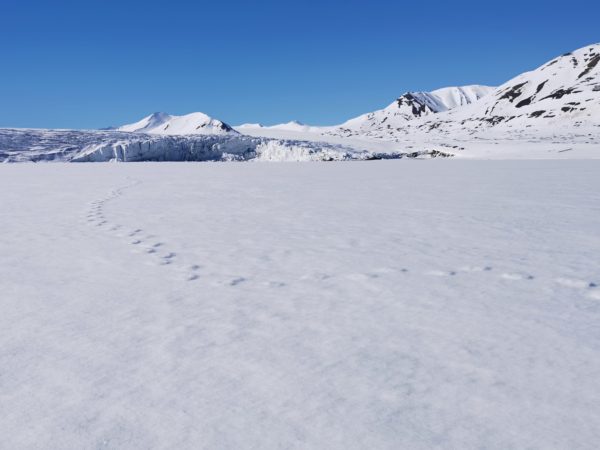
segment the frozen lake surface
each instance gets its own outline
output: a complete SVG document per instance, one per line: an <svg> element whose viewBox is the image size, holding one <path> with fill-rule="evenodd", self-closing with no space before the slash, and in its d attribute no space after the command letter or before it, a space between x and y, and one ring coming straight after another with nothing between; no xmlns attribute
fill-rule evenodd
<svg viewBox="0 0 600 450"><path fill-rule="evenodd" d="M0 432L5 448L205 448L209 449L274 448L383 449L478 448L597 449L600 434L600 161L409 161L255 164L248 163L30 164L0 166L0 240Z"/></svg>

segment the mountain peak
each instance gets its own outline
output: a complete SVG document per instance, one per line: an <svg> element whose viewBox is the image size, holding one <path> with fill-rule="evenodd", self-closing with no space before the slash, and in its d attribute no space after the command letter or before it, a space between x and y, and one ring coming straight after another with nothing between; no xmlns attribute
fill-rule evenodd
<svg viewBox="0 0 600 450"><path fill-rule="evenodd" d="M448 119L462 121L475 127L486 126L528 127L545 125L550 126L581 123L585 121L597 121L600 114L600 44L593 44L560 56L533 70L519 75L500 86L490 95L475 105L449 112Z"/></svg>
<svg viewBox="0 0 600 450"><path fill-rule="evenodd" d="M365 114L350 120L339 126L343 133L373 135L392 134L395 130L411 120L446 111L476 102L495 90L493 87L478 85L465 86L441 88L431 92L406 92L384 109Z"/></svg>
<svg viewBox="0 0 600 450"><path fill-rule="evenodd" d="M120 131L146 133L152 134L175 135L200 134L217 134L238 133L227 124L219 120L213 118L201 112L195 112L180 116L175 116L160 112L156 112L135 123L122 126L116 129Z"/></svg>

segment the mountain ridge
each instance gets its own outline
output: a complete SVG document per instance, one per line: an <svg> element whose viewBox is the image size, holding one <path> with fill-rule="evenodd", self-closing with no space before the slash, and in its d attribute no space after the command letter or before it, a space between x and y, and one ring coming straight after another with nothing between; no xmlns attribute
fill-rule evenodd
<svg viewBox="0 0 600 450"><path fill-rule="evenodd" d="M385 108L358 116L334 127L350 134L358 133L373 134L401 126L408 121L444 112L476 102L493 91L494 87L479 85L462 86L441 88L430 92L406 92Z"/></svg>
<svg viewBox="0 0 600 450"><path fill-rule="evenodd" d="M134 123L121 126L116 128L117 131L168 135L190 135L199 134L204 135L238 133L231 126L219 120L200 112L195 112L180 116L171 115L163 112L156 112Z"/></svg>
<svg viewBox="0 0 600 450"><path fill-rule="evenodd" d="M594 149L600 129L600 44L591 44L553 59L538 67L520 74L497 87L474 85L443 88L428 92L407 92L382 109L361 115L336 126L320 126L308 125L295 121L269 126L258 124L245 124L229 131L224 123L200 113L194 113L183 117L197 117L192 126L182 126L177 129L170 127L176 116L154 114L137 123L118 129L157 134L197 134L238 132L245 135L273 139L302 140L316 144L324 142L380 151L395 151L433 149L458 155L474 151L479 155L490 155L495 152L494 145L501 143L517 148L531 148L530 143L545 143L535 151L542 156L546 150L566 152L576 147L580 155L583 147Z"/></svg>

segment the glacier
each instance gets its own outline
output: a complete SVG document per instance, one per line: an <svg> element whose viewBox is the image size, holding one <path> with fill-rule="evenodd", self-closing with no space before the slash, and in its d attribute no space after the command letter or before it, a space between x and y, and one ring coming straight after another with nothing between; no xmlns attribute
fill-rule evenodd
<svg viewBox="0 0 600 450"><path fill-rule="evenodd" d="M246 136L238 134L218 135L186 135L174 136L112 131L42 130L26 129L0 129L0 162L110 162L176 161L318 161L391 159L448 156L437 152L425 150L419 152L393 151L379 152L340 144Z"/></svg>

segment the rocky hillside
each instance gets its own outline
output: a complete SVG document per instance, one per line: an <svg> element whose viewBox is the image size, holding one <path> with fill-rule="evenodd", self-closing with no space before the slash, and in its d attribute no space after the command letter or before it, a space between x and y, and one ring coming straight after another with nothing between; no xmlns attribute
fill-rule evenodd
<svg viewBox="0 0 600 450"><path fill-rule="evenodd" d="M362 115L348 121L332 130L333 133L349 136L358 135L381 137L387 135L393 135L395 129L403 126L409 121L433 115L475 103L492 92L496 89L488 86L474 85L473 86L451 87L439 89L431 92L408 92L404 94L384 109Z"/></svg>
<svg viewBox="0 0 600 450"><path fill-rule="evenodd" d="M536 130L549 131L575 131L585 128L596 128L600 126L600 44L594 44L558 57L532 71L524 73L510 80L479 101L432 117L428 117L396 128L400 135L410 134L416 131L450 133L462 132L472 134L491 129L496 131L523 132Z"/></svg>

